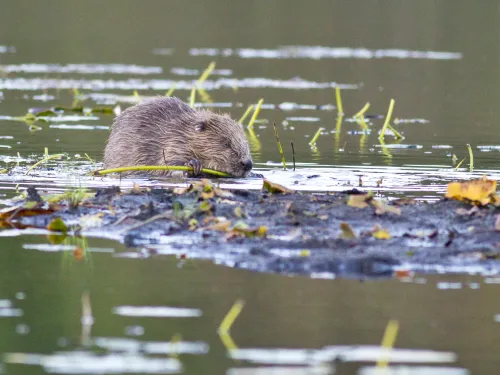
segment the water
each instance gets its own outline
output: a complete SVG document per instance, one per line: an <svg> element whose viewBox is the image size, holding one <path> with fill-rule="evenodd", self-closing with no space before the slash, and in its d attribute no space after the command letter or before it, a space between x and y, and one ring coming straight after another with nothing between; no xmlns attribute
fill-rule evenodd
<svg viewBox="0 0 500 375"><path fill-rule="evenodd" d="M203 85L213 100L211 107L238 119L249 105L264 97L264 105L250 145L257 169L273 181L304 191L338 191L360 186L387 197L412 196L429 201L439 198L450 181L485 174L498 180L497 104L500 100L497 66L500 44L497 20L500 10L494 0L477 4L466 1L384 3L376 2L302 2L289 0L245 2L119 1L70 3L18 2L6 0L0 13L0 168L11 168L11 174L0 175L1 197L11 197L30 184L48 192L58 192L72 186L107 186L118 183L114 179L89 177L84 174L98 167L113 115L70 113L48 117L37 132L16 119L31 108L72 107L77 88L84 107L124 108L137 102L134 90L142 97L161 95L175 86L174 94L187 101L193 83L212 60L217 68ZM185 373L250 373L242 367L263 365L262 355L238 361L229 358L216 328L233 303L240 298L247 301L231 332L237 347L314 349L300 365L284 361L275 368L276 373L333 373L333 363L310 359L332 354L325 348L334 345L378 345L389 318L401 322L396 347L452 353L453 361L436 364L428 356L418 365L468 369L473 374L493 374L498 366L495 328L500 306L495 302L496 285L492 280L469 276L442 276L362 283L340 280L316 280L249 273L197 261L181 261L165 254L143 260L142 254L111 241L89 240L92 258L80 262L76 250L41 251L48 242L43 236L2 237L0 305L0 352L4 353L2 372L16 374L50 372L96 371L86 367L66 367L69 359L117 372L135 369L137 373L178 371L182 365ZM112 313L116 308L135 305L200 309L201 318L126 317ZM177 347L190 353L162 353L153 360L153 352L126 350L128 358L108 341L113 338L129 339L121 345L148 347L147 342L169 343L175 334L183 335ZM382 145L377 138L391 98L395 99L394 118L405 139L399 142L388 136ZM277 125L289 168L292 163L290 141L294 141L297 170L281 171L272 123ZM39 167L26 175L27 168L43 157L45 147L50 154L67 153L63 161L50 161L54 171ZM337 373L370 373L373 362L337 364ZM369 131L363 131L351 117L369 101ZM338 123L334 87L341 87L345 117ZM468 156L467 143L474 152L474 172L470 173L467 158L457 172L456 164ZM259 190L259 180L239 181L224 184ZM324 129L313 148L308 144L320 126ZM100 360L89 358L90 350L110 355ZM46 357L61 351L73 353L74 357ZM134 181L151 186L162 182L141 179ZM121 187L132 187L134 180L121 180ZM29 366L15 364L28 361L41 364ZM305 352L293 352L290 357L299 358ZM282 358L273 351L263 355ZM92 309L82 314L82 305Z"/></svg>

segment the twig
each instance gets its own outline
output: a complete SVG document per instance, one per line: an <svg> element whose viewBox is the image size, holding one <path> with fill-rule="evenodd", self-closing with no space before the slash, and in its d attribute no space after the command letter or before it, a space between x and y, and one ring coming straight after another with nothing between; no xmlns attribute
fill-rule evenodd
<svg viewBox="0 0 500 375"><path fill-rule="evenodd" d="M278 146L281 157L284 170L286 170L286 163L284 154L282 146L280 142L277 128L275 123L273 123L274 130Z"/></svg>
<svg viewBox="0 0 500 375"><path fill-rule="evenodd" d="M131 171L139 171L162 170L190 171L194 171L192 167L182 166L131 166L127 167L123 167L108 169L97 170L93 172L93 175L103 175L113 173L117 173ZM203 168L201 171L202 173L209 174L220 177L231 177L231 175L227 173L210 169Z"/></svg>

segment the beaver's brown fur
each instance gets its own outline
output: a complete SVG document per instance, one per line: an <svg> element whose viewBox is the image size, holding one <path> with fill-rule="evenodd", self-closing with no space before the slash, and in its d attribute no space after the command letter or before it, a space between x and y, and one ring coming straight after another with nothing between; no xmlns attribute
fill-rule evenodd
<svg viewBox="0 0 500 375"><path fill-rule="evenodd" d="M104 167L108 169L127 166L154 165L184 165L193 166L195 171L194 175L198 174L201 168L213 169L228 173L237 177L247 176L253 166L248 144L241 125L234 121L227 115L221 115L205 110L195 110L177 98L160 97L147 100L125 110L115 119L104 154ZM151 171L151 173L169 175L169 171Z"/></svg>

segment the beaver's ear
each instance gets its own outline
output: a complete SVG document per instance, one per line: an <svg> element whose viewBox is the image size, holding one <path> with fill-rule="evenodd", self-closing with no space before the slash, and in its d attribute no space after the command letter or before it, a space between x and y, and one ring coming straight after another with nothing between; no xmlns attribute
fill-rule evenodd
<svg viewBox="0 0 500 375"><path fill-rule="evenodd" d="M205 130L206 128L207 127L205 122L201 121L199 122L195 125L195 130L199 132L201 132Z"/></svg>

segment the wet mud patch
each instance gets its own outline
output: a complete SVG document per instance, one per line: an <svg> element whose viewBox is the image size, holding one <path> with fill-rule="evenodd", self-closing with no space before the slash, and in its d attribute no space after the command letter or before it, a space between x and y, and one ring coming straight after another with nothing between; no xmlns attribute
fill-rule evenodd
<svg viewBox="0 0 500 375"><path fill-rule="evenodd" d="M209 259L218 264L257 271L327 278L342 277L391 277L405 271L496 274L500 269L500 234L497 208L491 206L479 207L458 201L443 199L437 202L427 203L401 199L390 203L379 201L369 195L353 190L340 193L312 194L291 193L273 194L266 192L219 189L204 180L186 188L166 189L142 189L138 187L126 192L115 187L99 190L79 202L67 196L58 200L41 197L32 187L26 199L2 214L3 228L48 228L63 235L112 238L134 248L133 252L116 256L142 256L175 255L181 259Z"/></svg>

